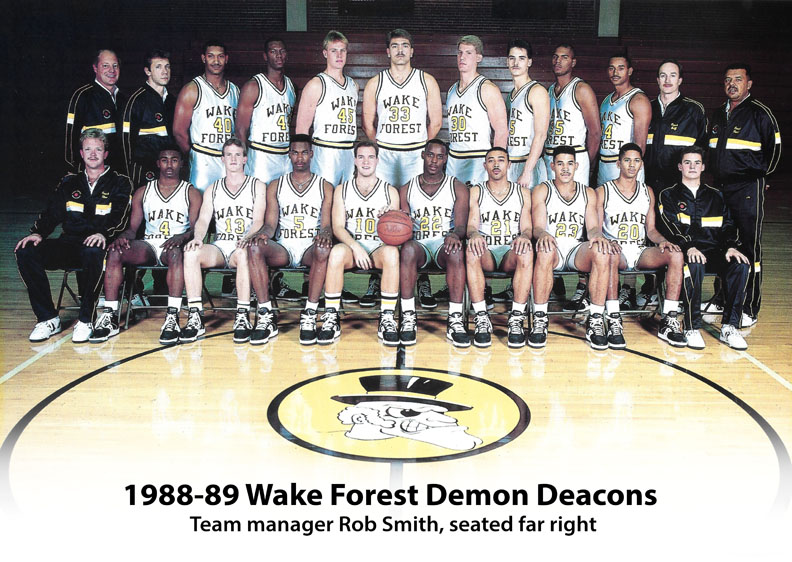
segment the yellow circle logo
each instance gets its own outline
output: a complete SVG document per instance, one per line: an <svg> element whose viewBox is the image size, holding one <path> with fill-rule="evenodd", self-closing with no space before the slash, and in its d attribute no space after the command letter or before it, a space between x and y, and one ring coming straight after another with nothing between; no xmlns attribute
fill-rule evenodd
<svg viewBox="0 0 792 562"><path fill-rule="evenodd" d="M479 454L503 445L520 435L529 425L530 413L524 401L508 389L496 383L467 375L429 369L374 368L349 370L321 376L301 382L281 392L268 407L268 418L273 428L286 439L311 450L325 454L358 460L388 462L427 462L445 460Z"/></svg>

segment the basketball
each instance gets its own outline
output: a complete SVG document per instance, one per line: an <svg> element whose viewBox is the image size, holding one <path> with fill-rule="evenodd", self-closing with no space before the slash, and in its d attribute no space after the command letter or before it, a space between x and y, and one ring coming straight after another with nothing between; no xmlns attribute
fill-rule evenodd
<svg viewBox="0 0 792 562"><path fill-rule="evenodd" d="M383 214L379 219L377 227L377 233L384 244L396 246L400 245L412 238L412 233L413 225L411 217L402 211L392 210Z"/></svg>

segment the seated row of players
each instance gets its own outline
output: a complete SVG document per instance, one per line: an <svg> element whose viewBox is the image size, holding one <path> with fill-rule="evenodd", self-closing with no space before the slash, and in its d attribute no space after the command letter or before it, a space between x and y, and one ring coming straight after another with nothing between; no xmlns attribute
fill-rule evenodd
<svg viewBox="0 0 792 562"><path fill-rule="evenodd" d="M699 182L703 166L701 150L694 147L682 153L680 168L684 182L660 193L665 238L655 227L653 192L635 179L643 163L638 145L624 145L619 156L620 177L593 190L573 180L577 166L574 149L558 146L553 155L554 178L529 189L507 180L508 154L498 147L487 152L484 164L489 180L470 189L444 173L448 147L440 140L429 141L422 153L425 171L399 190L376 178L377 146L366 141L355 147L356 177L334 190L329 183L310 172L312 151L309 137L297 134L291 141L289 155L294 170L267 185L245 174L245 146L234 137L222 147L226 177L214 183L204 198L189 183L179 180L182 156L176 147L163 148L158 161L159 177L138 190L132 199L130 226L116 239L106 225L95 234L85 218L107 215L122 221L127 211L120 199L75 213L79 192L59 193L83 182L93 187L105 172L100 135L84 134L86 171L65 177L55 199L16 249L20 272L28 287L39 322L30 337L37 342L61 330L51 299L46 303L39 277L54 258L55 241L41 241L62 221L65 237L78 237L87 248L109 243L105 284L106 303L89 339L102 342L119 332L116 317L122 265L168 265L169 306L160 339L163 344L193 341L205 333L201 312L202 268L235 267L238 299L233 341L262 344L279 333L268 294L268 267L303 266L310 268L308 300L300 322L300 343L330 344L340 337L339 303L344 271L353 268L383 270L382 301L378 335L386 345L415 344L417 327L413 289L418 269L433 265L446 270L451 297L446 337L457 347L472 343L462 320L462 300L466 278L475 314L474 346L490 346L492 329L484 300L484 271L513 271L515 296L508 322L508 346L543 347L547 337L547 304L554 271L571 270L591 273L592 310L586 323L586 338L595 349L625 347L617 296L619 270L668 268L663 319L657 336L673 345L701 348L700 287L705 269L724 273L728 304L720 338L732 347L745 349L745 342L736 330L741 313L748 259L738 251L739 241L720 194ZM415 237L400 248L382 244L376 234L377 216L397 208L413 216ZM683 334L677 316L684 267L687 333ZM533 285L535 319L528 335L524 331L527 302ZM180 331L178 316L185 284L190 311L186 326ZM251 282L259 298L255 327L248 322ZM321 329L317 328L317 307L324 284L326 303ZM211 245L202 243L214 218L217 233ZM394 313L400 289L402 317L399 329ZM145 219L144 240L135 240L136 231Z"/></svg>

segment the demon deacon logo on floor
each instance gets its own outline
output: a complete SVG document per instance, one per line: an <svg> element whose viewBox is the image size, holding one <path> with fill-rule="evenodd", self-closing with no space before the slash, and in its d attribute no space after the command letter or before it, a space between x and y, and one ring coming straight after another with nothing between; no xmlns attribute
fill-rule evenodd
<svg viewBox="0 0 792 562"><path fill-rule="evenodd" d="M493 382L462 374L453 374L438 370L424 369L376 368L351 370L328 374L301 382L281 392L268 407L268 419L273 428L289 441L313 451L333 456L368 461L424 462L446 460L482 453L505 444L520 435L528 425L531 416L527 405L511 391Z"/></svg>

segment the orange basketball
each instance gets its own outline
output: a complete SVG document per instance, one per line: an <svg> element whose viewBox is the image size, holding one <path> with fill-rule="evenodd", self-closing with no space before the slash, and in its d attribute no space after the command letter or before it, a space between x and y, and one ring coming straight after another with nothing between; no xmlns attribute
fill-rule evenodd
<svg viewBox="0 0 792 562"><path fill-rule="evenodd" d="M392 210L383 214L379 219L377 226L377 233L384 244L397 246L402 244L411 239L413 226L412 220L408 214L396 210Z"/></svg>

